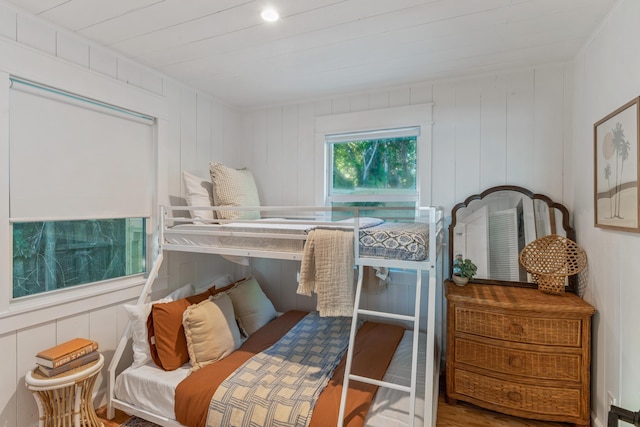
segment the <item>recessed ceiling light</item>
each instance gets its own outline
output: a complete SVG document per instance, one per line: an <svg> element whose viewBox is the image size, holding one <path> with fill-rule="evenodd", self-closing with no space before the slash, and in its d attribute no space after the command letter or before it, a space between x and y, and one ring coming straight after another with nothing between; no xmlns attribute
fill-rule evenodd
<svg viewBox="0 0 640 427"><path fill-rule="evenodd" d="M262 19L268 22L274 22L278 20L279 19L279 15L277 11L275 9L271 8L267 8L262 11L261 14Z"/></svg>

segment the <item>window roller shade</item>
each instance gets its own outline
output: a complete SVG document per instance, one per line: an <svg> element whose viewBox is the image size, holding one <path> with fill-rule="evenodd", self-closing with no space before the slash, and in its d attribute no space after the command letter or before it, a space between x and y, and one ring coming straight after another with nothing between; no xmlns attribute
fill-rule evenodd
<svg viewBox="0 0 640 427"><path fill-rule="evenodd" d="M93 218L150 217L152 208L153 120L138 114L62 92L13 82L10 91L9 123L10 169L10 216L12 220L44 220Z"/></svg>

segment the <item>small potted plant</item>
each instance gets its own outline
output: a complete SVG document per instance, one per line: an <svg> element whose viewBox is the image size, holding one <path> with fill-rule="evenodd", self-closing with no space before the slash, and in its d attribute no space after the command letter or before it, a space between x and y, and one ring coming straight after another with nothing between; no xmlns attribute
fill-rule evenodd
<svg viewBox="0 0 640 427"><path fill-rule="evenodd" d="M452 278L455 283L460 286L464 285L476 274L477 270L477 266L469 259L464 259L461 255L457 255L453 263L453 274Z"/></svg>

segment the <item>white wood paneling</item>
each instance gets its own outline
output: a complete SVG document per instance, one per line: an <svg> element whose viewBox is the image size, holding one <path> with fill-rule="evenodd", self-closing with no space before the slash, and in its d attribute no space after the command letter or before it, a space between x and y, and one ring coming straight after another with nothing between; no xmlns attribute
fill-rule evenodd
<svg viewBox="0 0 640 427"><path fill-rule="evenodd" d="M143 69L140 71L141 77L141 82L140 87L144 89L152 92L158 94L163 94L163 80L162 76L158 74L147 69Z"/></svg>
<svg viewBox="0 0 640 427"><path fill-rule="evenodd" d="M382 0L280 0L277 5L282 19L275 23L264 23L259 16L263 3L235 0L181 2L177 0L45 1L11 0L15 3L66 30L89 38L100 44L237 106L258 107L353 92L364 92L440 78L459 77L516 67L570 60L582 42L613 5L616 0L547 0L525 1L489 0L482 1ZM407 105L400 93L390 96L390 106ZM351 111L368 108L366 99L354 100Z"/></svg>
<svg viewBox="0 0 640 427"><path fill-rule="evenodd" d="M142 73L138 65L124 58L118 58L118 68L117 75L119 80L128 84L140 87L142 86Z"/></svg>
<svg viewBox="0 0 640 427"><path fill-rule="evenodd" d="M40 351L58 344L56 340L56 323L52 322L17 331L17 338L16 352L17 364L17 382L15 391L17 402L17 426L36 426L39 415L36 403L30 391L28 391L24 385L24 377L26 372L34 368L35 355Z"/></svg>
<svg viewBox="0 0 640 427"><path fill-rule="evenodd" d="M197 157L197 94L193 89L181 88L180 93L180 148L181 146L180 159L181 171L188 170L192 170L198 166ZM184 196L184 186L182 186L181 194Z"/></svg>
<svg viewBox="0 0 640 427"><path fill-rule="evenodd" d="M296 183L297 181L297 203L302 206L309 206L314 205L314 194L308 190L316 188L314 184L314 177L315 153L316 155L315 145L314 122L313 123L314 111L314 105L310 103L298 104L298 122L297 126L298 130L298 145L297 149L298 157L295 163L297 170Z"/></svg>
<svg viewBox="0 0 640 427"><path fill-rule="evenodd" d="M526 71L513 72L506 75L507 85L507 183L527 187L534 174L533 168L534 150L533 142L534 120L533 112L534 96L534 69Z"/></svg>
<svg viewBox="0 0 640 427"><path fill-rule="evenodd" d="M84 67L89 68L89 46L85 39L80 38L76 35L65 33L58 33L56 40L56 53L58 57L69 61Z"/></svg>
<svg viewBox="0 0 640 427"><path fill-rule="evenodd" d="M181 87L169 81L164 87L164 96L167 98L169 106L169 116L171 120L168 130L168 150L166 154L168 160L166 174L168 189L171 204L178 204L177 201L170 197L181 197L183 193L181 155L182 148L181 139L181 123L182 117L181 110L182 106L181 99Z"/></svg>
<svg viewBox="0 0 640 427"><path fill-rule="evenodd" d="M100 0L86 0L81 2L75 1L70 1L60 2L57 6L42 10L39 14L42 17L53 21L73 31L77 31L104 21L108 21L136 10L144 8L158 2L157 0L130 0L126 2L104 2Z"/></svg>
<svg viewBox="0 0 640 427"><path fill-rule="evenodd" d="M481 172L479 159L481 159L480 131L481 127L481 86L477 80L467 80L456 85L455 100L455 174L456 190L459 194L470 195L480 193Z"/></svg>
<svg viewBox="0 0 640 427"><path fill-rule="evenodd" d="M211 125L212 123L211 98L198 94L196 101L196 152L195 165L198 175L204 178L209 177L209 162L212 158L212 154L211 150L212 132Z"/></svg>
<svg viewBox="0 0 640 427"><path fill-rule="evenodd" d="M56 343L62 343L77 337L81 337L90 338L90 316L89 312L85 312L76 315L63 318L56 320Z"/></svg>
<svg viewBox="0 0 640 427"><path fill-rule="evenodd" d="M298 126L299 122L298 113L299 108L297 104L283 107L282 112L282 143L281 172L284 176L282 178L281 197L280 204L286 206L292 206L298 204L298 183L299 169L302 167L298 160L298 148L301 144L298 140L299 131Z"/></svg>
<svg viewBox="0 0 640 427"><path fill-rule="evenodd" d="M16 23L17 15L15 11L4 5L0 3L0 35L12 40L16 40Z"/></svg>
<svg viewBox="0 0 640 427"><path fill-rule="evenodd" d="M450 82L434 84L433 93L434 108L433 113L434 124L432 129L433 139L433 157L431 162L433 190L432 203L443 206L452 206L457 202L464 199L464 195L459 193L455 177L456 166L455 157L455 84Z"/></svg>
<svg viewBox="0 0 640 427"><path fill-rule="evenodd" d="M224 145L237 145L238 141L225 141L225 131L226 123L225 125L224 107L217 101L213 100L211 107L211 115L209 120L211 131L210 151L211 155L209 160L223 162L225 161L224 154ZM208 173L209 169L208 161L205 169Z"/></svg>
<svg viewBox="0 0 640 427"><path fill-rule="evenodd" d="M507 91L503 76L493 75L482 80L481 116L481 138L482 150L480 160L480 166L482 171L480 187L484 189L497 185L502 185L506 183L506 172L507 164L506 160L507 146L506 127L507 117Z"/></svg>
<svg viewBox="0 0 640 427"><path fill-rule="evenodd" d="M17 16L17 41L23 44L54 55L56 51L56 43L55 30L49 27L41 25L40 21L35 18L28 15L23 15L21 14Z"/></svg>
<svg viewBox="0 0 640 427"><path fill-rule="evenodd" d="M273 200L270 204L277 205L282 205L282 191L284 184L283 179L286 179L288 174L283 172L285 164L282 162L286 156L284 149L286 145L283 142L283 112L281 107L274 107L267 110L266 125L266 174L262 175L258 175L258 180L266 176L266 182L263 186L264 195L267 200ZM295 132L295 128L290 132Z"/></svg>
<svg viewBox="0 0 640 427"><path fill-rule="evenodd" d="M97 46L91 46L89 54L90 56L90 61L89 68L105 75L116 79L118 66L117 61L117 56L113 53L107 50Z"/></svg>
<svg viewBox="0 0 640 427"><path fill-rule="evenodd" d="M22 386L19 380L19 376L17 370L17 337L15 332L0 335L0 347L3 351L4 360L0 367L0 384L4 384L0 389L0 408L3 408L0 417L0 424L4 426L17 426L17 387Z"/></svg>
<svg viewBox="0 0 640 427"><path fill-rule="evenodd" d="M533 139L534 153L533 161L534 165L534 180L530 181L535 187L548 188L548 195L554 200L563 200L562 187L554 184L562 180L564 157L563 143L564 139L564 95L563 91L564 81L564 72L562 64L552 66L536 68L535 74L534 113L535 118Z"/></svg>
<svg viewBox="0 0 640 427"><path fill-rule="evenodd" d="M383 120L394 104L404 109L422 101L433 102L433 127L429 151L430 161L422 165L425 181L421 183L424 202L443 205L447 211L456 203L491 186L505 184L522 185L536 192L562 195L564 159L562 155L563 139L567 133L564 119L564 65L540 67L540 78L536 79L538 67L487 75L469 79L419 83L413 86L325 99L309 104L294 104L251 111L244 130L251 148L253 163L250 167L257 176L263 204L275 204L279 200L277 191L262 188L287 188L290 171L272 175L264 166L264 157L289 159L287 151L297 149L299 161L291 168L299 168L297 198L294 204L307 205L311 199L316 206L324 204L324 142L318 136L319 130L314 123L326 121L326 116L344 115L343 128L353 130L363 125L354 121L363 114L378 116ZM295 288L295 279L285 264L260 262L253 263L253 271L263 279L271 294L280 298L277 302L279 309L299 308L313 302L305 299L292 298L286 291ZM366 297L366 303L378 309L382 306L406 309L412 291L394 289L389 294ZM290 137L297 129L297 147L292 146ZM309 174L309 160L314 162L313 176ZM546 164L553 170L543 177ZM535 134L540 135L535 141L542 147L533 147ZM279 130L272 129L279 124L283 127ZM553 121L543 119L554 115ZM367 102L370 109L362 110ZM281 142L273 141L279 137Z"/></svg>
<svg viewBox="0 0 640 427"><path fill-rule="evenodd" d="M105 364L101 371L101 374L96 381L94 388L94 394L106 389L107 368L111 361L115 349L116 349L119 337L117 333L118 331L117 315L118 311L115 306L107 306L96 310L92 310L89 314L89 338L98 342L102 353L105 358Z"/></svg>

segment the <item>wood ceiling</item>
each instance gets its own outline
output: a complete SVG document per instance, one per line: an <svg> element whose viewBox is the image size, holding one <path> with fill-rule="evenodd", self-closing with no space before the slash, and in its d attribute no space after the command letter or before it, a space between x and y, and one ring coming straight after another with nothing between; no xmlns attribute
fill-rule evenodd
<svg viewBox="0 0 640 427"><path fill-rule="evenodd" d="M228 0L10 0L14 6L91 40L235 106L249 108L408 84L415 82L572 60L614 5L615 0ZM274 23L263 22L258 14L269 4L280 12L281 19Z"/></svg>

